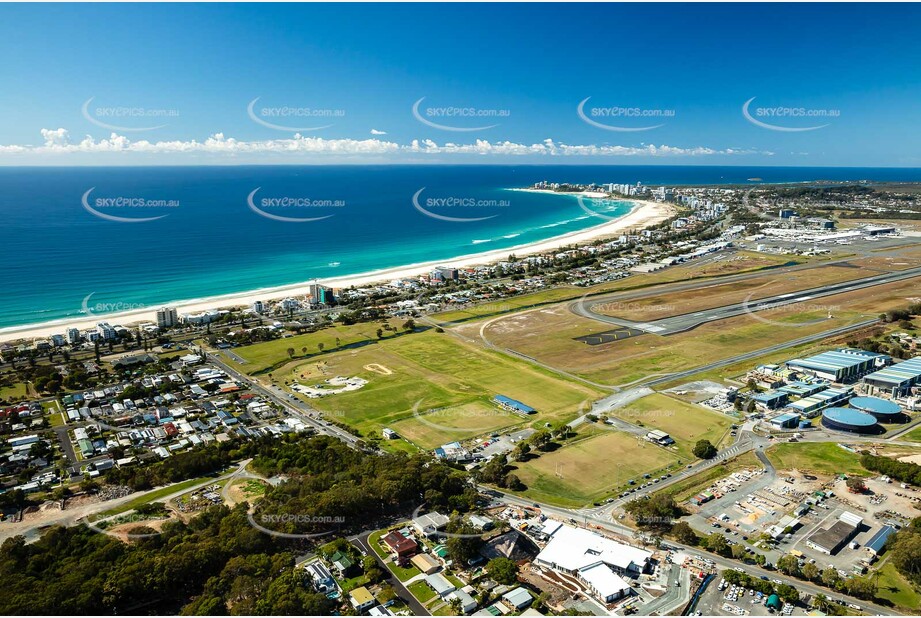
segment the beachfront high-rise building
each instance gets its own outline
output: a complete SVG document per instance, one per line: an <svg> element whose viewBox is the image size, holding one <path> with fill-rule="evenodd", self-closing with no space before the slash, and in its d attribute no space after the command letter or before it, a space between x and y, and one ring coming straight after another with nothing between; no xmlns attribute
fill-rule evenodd
<svg viewBox="0 0 921 618"><path fill-rule="evenodd" d="M314 283L309 285L309 293L311 300L314 304L324 304L329 305L334 304L333 289L316 283Z"/></svg>
<svg viewBox="0 0 921 618"><path fill-rule="evenodd" d="M117 334L115 329L107 322L102 322L97 324L97 332L100 338L104 340L112 340L117 338Z"/></svg>
<svg viewBox="0 0 921 618"><path fill-rule="evenodd" d="M255 313L259 314L263 314L265 311L265 307L263 301L257 299L252 305L252 309Z"/></svg>
<svg viewBox="0 0 921 618"><path fill-rule="evenodd" d="M76 328L68 328L66 332L66 336L68 344L75 344L79 342L81 338L80 330Z"/></svg>
<svg viewBox="0 0 921 618"><path fill-rule="evenodd" d="M179 321L177 311L174 307L162 307L156 311L157 326L161 329L178 325Z"/></svg>

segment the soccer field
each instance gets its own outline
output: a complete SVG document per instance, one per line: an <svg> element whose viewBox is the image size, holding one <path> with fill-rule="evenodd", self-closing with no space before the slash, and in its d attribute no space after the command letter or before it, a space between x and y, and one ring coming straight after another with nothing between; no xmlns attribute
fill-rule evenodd
<svg viewBox="0 0 921 618"><path fill-rule="evenodd" d="M639 481L644 474L660 472L669 466L677 465L678 457L667 450L622 432L598 428L590 430L594 435L565 445L555 451L541 454L537 457L526 462L514 464L517 469L513 471L527 487L523 494L532 499L567 506L582 506L609 497L632 479Z"/></svg>

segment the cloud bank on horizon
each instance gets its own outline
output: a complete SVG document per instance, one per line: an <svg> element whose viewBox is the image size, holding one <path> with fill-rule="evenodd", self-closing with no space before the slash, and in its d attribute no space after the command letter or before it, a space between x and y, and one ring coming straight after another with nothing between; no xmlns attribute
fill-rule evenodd
<svg viewBox="0 0 921 618"><path fill-rule="evenodd" d="M17 155L146 154L189 154L194 153L229 156L267 154L288 155L295 161L297 156L314 155L330 158L369 155L397 158L401 155L474 155L564 157L570 156L585 157L677 157L732 156L757 154L772 156L772 152L747 149L718 149L701 146L686 148L666 145L644 144L636 146L585 144L568 144L549 138L532 144L476 139L468 143L446 142L440 143L430 139L413 139L408 145L376 138L360 139L332 139L305 136L297 133L292 137L258 140L242 140L216 133L203 140L172 140L152 141L145 139L132 139L114 132L107 138L97 139L89 135L77 140L72 139L67 128L41 129L43 143L39 145L0 145L0 153L7 162L15 162ZM372 130L373 135L386 135L383 131Z"/></svg>

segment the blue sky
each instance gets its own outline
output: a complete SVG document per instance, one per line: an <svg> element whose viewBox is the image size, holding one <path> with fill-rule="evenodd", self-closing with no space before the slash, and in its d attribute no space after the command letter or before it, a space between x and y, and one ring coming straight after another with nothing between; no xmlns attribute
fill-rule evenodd
<svg viewBox="0 0 921 618"><path fill-rule="evenodd" d="M0 164L174 164L276 162L434 162L921 166L921 81L917 64L921 49L916 30L921 11L917 5L755 4L487 5L70 5L0 5L0 107ZM433 108L473 108L487 118L434 116ZM424 96L419 115L439 125L462 129L498 125L475 131L454 131L427 125L413 116L412 105ZM576 106L590 96L583 113L595 121L622 129L658 127L640 131L605 130L581 119ZM770 108L788 108L825 117L767 116ZM653 117L612 116L609 108L636 109ZM287 130L266 127L248 116L247 105L259 96L253 115ZM742 116L742 105L754 96L749 115L775 128L761 127ZM303 115L274 116L266 109L284 107ZM308 109L338 116L303 117ZM778 130L827 125L807 132Z"/></svg>

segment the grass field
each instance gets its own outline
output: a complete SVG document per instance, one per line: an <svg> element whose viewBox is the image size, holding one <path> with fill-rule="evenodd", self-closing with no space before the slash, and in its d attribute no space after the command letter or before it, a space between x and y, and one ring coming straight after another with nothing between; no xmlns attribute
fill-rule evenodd
<svg viewBox="0 0 921 618"><path fill-rule="evenodd" d="M360 389L306 401L332 418L349 425L368 435L380 435L380 430L388 426L426 449L449 441L462 440L516 424L535 424L573 419L591 401L604 395L603 391L570 381L521 361L473 346L450 335L429 331L387 340L374 345L325 355L320 359L292 363L272 373L276 384L289 384L295 380L307 385L334 376L358 376L369 382ZM490 401L498 393L520 400L536 409L538 413L529 417L498 413L496 406Z"/></svg>
<svg viewBox="0 0 921 618"><path fill-rule="evenodd" d="M770 448L766 452L769 458L779 470L789 470L793 469L831 475L839 473L852 474L867 474L866 470L859 464L859 455L847 451L833 443L783 443Z"/></svg>
<svg viewBox="0 0 921 618"><path fill-rule="evenodd" d="M677 451L682 458L693 459L692 451L694 444L699 440L706 439L716 446L726 437L733 419L725 415L710 411L699 406L676 399L666 395L657 393L635 401L622 408L613 410L610 414L635 424L652 429L659 429L666 432L676 441Z"/></svg>
<svg viewBox="0 0 921 618"><path fill-rule="evenodd" d="M337 324L316 332L251 345L233 349L232 353L247 361L239 364L230 355L225 355L228 362L242 372L252 375L263 371L289 359L287 351L291 347L295 352L295 356L316 355L320 353L319 344L323 344L323 351L328 353L337 349L336 341L338 337L341 347L377 341L376 331L385 322L400 331L405 320L392 319L388 321L347 325ZM394 331L383 331L384 340L395 337Z"/></svg>
<svg viewBox="0 0 921 618"><path fill-rule="evenodd" d="M556 450L522 463L516 463L514 472L528 488L522 494L532 499L570 507L577 507L608 497L632 479L639 479L646 473L662 470L677 463L678 457L664 449L621 432L599 428L590 432L589 436L567 444Z"/></svg>
<svg viewBox="0 0 921 618"><path fill-rule="evenodd" d="M746 315L704 324L690 331L665 337L647 334L591 347L574 338L607 330L613 327L574 315L565 304L511 315L488 321L454 327L470 338L479 337L480 329L492 344L517 351L549 365L599 383L615 385L627 385L652 376L668 374L858 322L875 317L888 308L905 306L919 283L917 279L822 298L814 307L789 306L757 313L759 319Z"/></svg>
<svg viewBox="0 0 921 618"><path fill-rule="evenodd" d="M901 575L887 559L878 570L879 576L877 581L878 587L877 597L888 601L907 610L918 610L921 606L921 595L905 577Z"/></svg>
<svg viewBox="0 0 921 618"><path fill-rule="evenodd" d="M505 411L493 405L488 405L481 402L471 402L462 405L433 410L421 409L408 418L398 421L391 426L400 436L423 448L431 448L458 439L458 435L466 436L486 434L515 425L527 423L527 419L519 415Z"/></svg>
<svg viewBox="0 0 921 618"><path fill-rule="evenodd" d="M774 273L766 272L763 276L739 281L721 283L717 281L685 292L649 296L639 299L599 306L601 315L609 315L637 321L655 320L750 300L754 300L833 283L847 281L878 274L879 272L834 265L786 273Z"/></svg>
<svg viewBox="0 0 921 618"><path fill-rule="evenodd" d="M0 400L3 400L11 402L17 402L27 398L28 396L28 389L25 383L20 382L7 386L0 387Z"/></svg>
<svg viewBox="0 0 921 618"><path fill-rule="evenodd" d="M662 283L735 274L780 266L789 263L809 262L810 258L773 255L746 251L739 251L719 261L695 262L680 265L654 273L634 274L624 279L586 287L560 287L509 298L499 299L463 309L446 311L432 316L436 320L445 323L490 317L525 309L579 298L584 295L641 288Z"/></svg>

